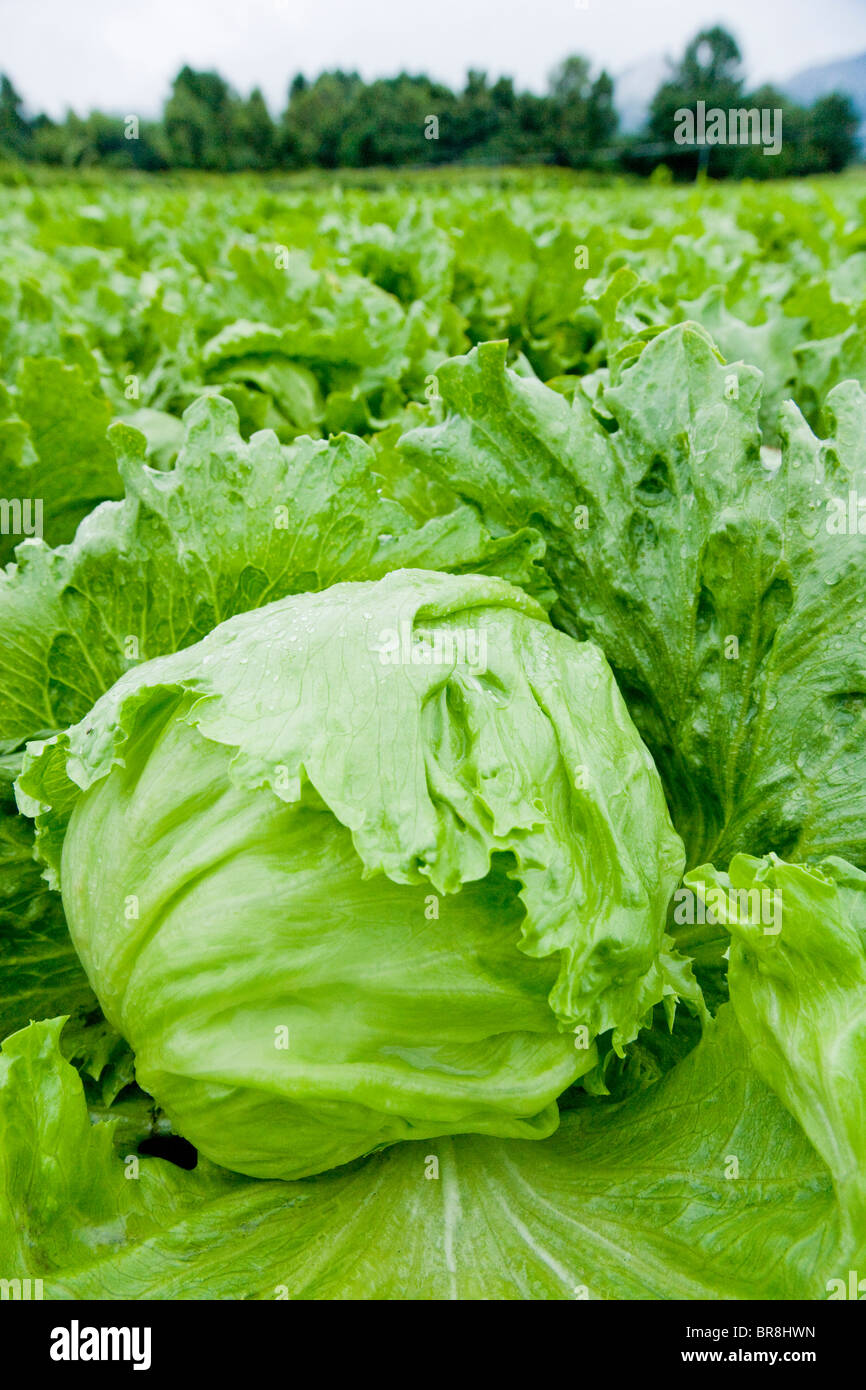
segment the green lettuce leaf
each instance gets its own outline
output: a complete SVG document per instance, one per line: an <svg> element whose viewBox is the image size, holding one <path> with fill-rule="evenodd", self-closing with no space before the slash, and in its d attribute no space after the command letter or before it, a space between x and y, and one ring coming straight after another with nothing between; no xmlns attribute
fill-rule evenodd
<svg viewBox="0 0 866 1390"><path fill-rule="evenodd" d="M686 842L689 862L727 862L736 851L777 852L791 859L816 859L833 852L866 866L866 516L860 530L855 498L866 497L866 393L853 381L837 386L826 401L831 437L818 440L790 401L782 410L782 462L775 471L762 465L760 424L761 374L750 366L725 364L704 331L689 323L656 334L600 398L603 410L578 391L571 404L559 393L507 369L504 344L488 343L439 367L437 379L446 414L440 423L411 430L400 441L407 458L477 505L488 525L532 524L547 542L545 563L560 597L551 614L558 626L601 645L662 775L675 826Z"/></svg>
<svg viewBox="0 0 866 1390"><path fill-rule="evenodd" d="M20 1030L30 1022L66 1011L69 1017L62 1039L63 1054L97 1084L100 1097L107 1103L133 1080L132 1054L120 1035L106 1022L70 939L60 897L48 887L34 853L33 823L17 812L12 785L21 768L21 754L0 757L0 981L0 1039Z"/></svg>
<svg viewBox="0 0 866 1390"><path fill-rule="evenodd" d="M16 517L4 518L0 541L0 565L6 564L26 535L36 534L52 546L71 540L81 519L101 500L122 496L122 486L114 456L105 436L113 414L110 404L77 364L66 364L54 358L25 358L19 368L14 394L0 385L0 494L5 502L27 503L19 529Z"/></svg>
<svg viewBox="0 0 866 1390"><path fill-rule="evenodd" d="M347 579L373 579L403 565L500 574L548 602L553 597L540 562L544 549L539 535L525 528L493 537L465 504L420 521L387 495L371 450L362 440L346 435L326 442L303 439L284 451L269 431L243 442L233 405L220 397L203 397L186 414L186 439L175 468L168 474L148 467L146 437L121 423L111 430L126 490L125 501L96 509L80 528L73 543L54 551L33 542L19 553L17 566L0 576L0 749L13 749L30 736L75 722L123 672L138 662L192 645L224 619L289 594L317 590Z"/></svg>
<svg viewBox="0 0 866 1390"><path fill-rule="evenodd" d="M729 977L732 1002L751 1048L754 1064L795 1117L832 1173L847 1234L855 1244L866 1250L866 922L866 873L835 857L813 866L789 865L774 856L762 860L738 854L726 874L705 865L685 878L732 936Z"/></svg>
<svg viewBox="0 0 866 1390"><path fill-rule="evenodd" d="M0 759L0 977L3 981L0 1002L0 1038L22 1029L30 1020L54 1016L59 1008L84 1014L99 1009L69 937L60 899L45 883L42 867L34 858L33 823L18 814L11 785L20 770L21 756Z"/></svg>

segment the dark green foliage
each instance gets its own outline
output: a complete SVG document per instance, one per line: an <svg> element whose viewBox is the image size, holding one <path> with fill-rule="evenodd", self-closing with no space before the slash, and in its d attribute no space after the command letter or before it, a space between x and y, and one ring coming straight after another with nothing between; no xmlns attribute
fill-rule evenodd
<svg viewBox="0 0 866 1390"><path fill-rule="evenodd" d="M94 165L152 170L171 168L215 171L414 167L452 163L493 164L552 164L579 169L614 170L648 174L662 162L680 179L702 171L713 177L769 178L841 170L856 157L858 116L849 98L837 93L820 98L808 111L767 88L744 92L737 42L719 25L696 35L653 99L645 133L626 138L618 134L613 81L605 70L594 75L588 58L571 54L552 72L546 95L516 91L510 76L492 81L484 71L469 70L463 91L455 91L423 74L406 73L367 82L356 72L325 71L311 81L299 73L290 82L286 109L274 120L258 87L245 100L217 73L184 66L175 79L159 123L140 122L130 134L130 117L93 111L85 118L69 111L61 124L42 114L28 118L11 80L0 75L0 158L76 167ZM783 111L784 146L770 159L758 144L684 148L673 141L677 111L695 109L698 102L721 109L767 107Z"/></svg>

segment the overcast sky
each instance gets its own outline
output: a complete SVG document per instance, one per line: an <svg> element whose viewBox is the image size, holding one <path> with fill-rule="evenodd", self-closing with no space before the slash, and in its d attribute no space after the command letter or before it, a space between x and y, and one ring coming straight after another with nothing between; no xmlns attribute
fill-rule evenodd
<svg viewBox="0 0 866 1390"><path fill-rule="evenodd" d="M582 52L616 75L637 62L661 54L677 55L697 29L718 21L738 37L750 80L784 79L805 66L866 52L866 0L152 0L0 0L0 70L9 73L30 108L60 115L68 105L81 112L95 106L120 113L155 114L180 64L218 68L242 93L259 84L274 109L283 107L289 77L299 69L312 76L326 66L357 69L367 78L409 69L458 85L469 66L512 75L520 86L541 90L552 66L569 52Z"/></svg>

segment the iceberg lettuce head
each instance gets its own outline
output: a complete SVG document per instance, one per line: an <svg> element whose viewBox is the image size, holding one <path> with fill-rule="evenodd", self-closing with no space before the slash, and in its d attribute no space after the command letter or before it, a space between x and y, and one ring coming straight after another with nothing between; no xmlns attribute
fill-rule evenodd
<svg viewBox="0 0 866 1390"><path fill-rule="evenodd" d="M177 1131L218 1164L255 1177L297 1178L329 1169L399 1140L466 1133L544 1139L558 1127L557 1096L598 1067L602 1049L622 1051L657 1005L696 989L664 934L666 907L684 866L683 846L670 825L659 778L598 648L554 630L534 600L499 578L401 570L381 579L283 599L223 623L196 645L131 669L66 734L32 747L17 789L22 807L37 817L39 851L62 894L73 940L106 1017L134 1048L138 1081L164 1108Z"/></svg>

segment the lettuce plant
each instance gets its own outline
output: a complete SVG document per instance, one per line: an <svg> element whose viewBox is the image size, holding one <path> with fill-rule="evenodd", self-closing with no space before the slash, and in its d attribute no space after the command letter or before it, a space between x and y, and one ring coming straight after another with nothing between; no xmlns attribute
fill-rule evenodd
<svg viewBox="0 0 866 1390"><path fill-rule="evenodd" d="M275 603L220 625L198 645L130 670L74 728L29 757L19 783L23 804L37 812L38 846L60 884L71 937L106 1016L135 1051L137 1077L184 1136L217 1163L255 1176L291 1178L319 1172L398 1140L464 1132L543 1139L557 1127L556 1096L598 1064L596 1038L606 1032L620 1052L661 1000L689 990L686 969L665 950L665 911L684 864L656 774L600 652L553 630L538 605L501 580L400 570L374 584L349 584Z"/></svg>

